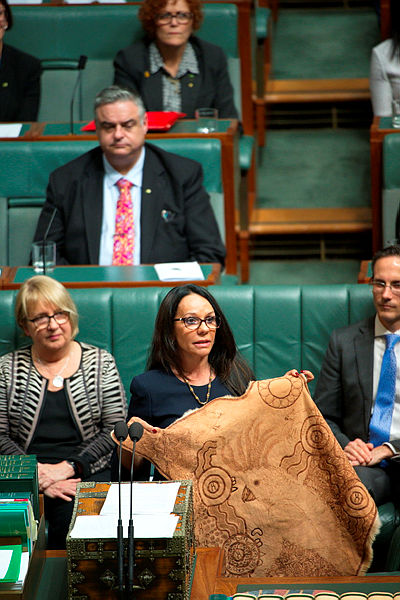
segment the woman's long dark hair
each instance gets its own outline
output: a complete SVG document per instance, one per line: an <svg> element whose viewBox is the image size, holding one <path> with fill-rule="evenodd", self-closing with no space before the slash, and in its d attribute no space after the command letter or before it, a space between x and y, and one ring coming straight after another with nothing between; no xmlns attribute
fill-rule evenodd
<svg viewBox="0 0 400 600"><path fill-rule="evenodd" d="M146 368L147 370L158 369L168 372L173 369L181 376L183 376L183 370L176 343L174 318L176 317L178 305L185 296L192 294L200 295L210 303L216 315L220 316L221 326L216 330L215 341L209 356L209 362L216 374L226 386L233 395L242 395L247 388L249 382L254 379L254 375L244 359L239 355L231 329L219 305L207 289L193 284L188 284L171 289L162 301L156 318L153 336Z"/></svg>

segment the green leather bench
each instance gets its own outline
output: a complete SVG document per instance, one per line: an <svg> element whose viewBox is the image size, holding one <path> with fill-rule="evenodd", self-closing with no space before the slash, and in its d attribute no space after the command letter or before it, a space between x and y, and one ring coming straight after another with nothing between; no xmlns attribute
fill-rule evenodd
<svg viewBox="0 0 400 600"><path fill-rule="evenodd" d="M27 265L29 261L30 248L39 214L43 203L50 172L97 145L96 141L37 142L0 142L0 152L3 167L0 185L0 265ZM189 138L175 139L159 138L150 141L166 150L197 160L203 167L205 187L209 193L218 224L227 248L227 273L231 275L236 273L236 239L233 227L228 230L225 226L225 201L227 205L227 210L234 211L234 198L224 198L222 185L220 140L212 138ZM226 221L232 222L232 218Z"/></svg>
<svg viewBox="0 0 400 600"><path fill-rule="evenodd" d="M382 178L383 182L382 189L382 236L383 244L396 238L396 219L400 204L400 137L398 133L385 135L383 142L383 171Z"/></svg>
<svg viewBox="0 0 400 600"><path fill-rule="evenodd" d="M239 349L254 370L257 378L261 379L279 376L291 368L310 369L317 378L332 329L360 320L374 312L370 289L367 285L272 286L214 286L211 290L220 304L233 330ZM73 289L71 294L77 304L80 316L80 332L77 338L107 349L115 356L128 397L131 377L144 371L147 353L159 304L167 290L160 288L145 288L109 289ZM377 553L385 554L389 548L385 570L400 570L400 530L392 537L399 523L399 516L392 504L380 508L382 531L376 542ZM28 343L14 322L13 308L16 292L2 290L0 294L0 355ZM314 388L313 382L310 386L311 393Z"/></svg>

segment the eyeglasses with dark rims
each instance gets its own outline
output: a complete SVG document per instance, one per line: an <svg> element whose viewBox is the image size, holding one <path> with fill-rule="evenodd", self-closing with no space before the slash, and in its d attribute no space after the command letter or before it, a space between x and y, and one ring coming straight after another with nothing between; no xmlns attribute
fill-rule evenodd
<svg viewBox="0 0 400 600"><path fill-rule="evenodd" d="M213 316L208 316L203 319L198 318L200 317L192 316L177 318L173 320L183 322L185 327L191 330L195 330L199 328L204 321L209 330L214 330L220 327L221 321L220 317L217 315Z"/></svg>
<svg viewBox="0 0 400 600"><path fill-rule="evenodd" d="M54 319L58 325L62 325L66 323L69 319L69 313L65 311L58 311L52 315L40 315L32 319L27 320L35 325L36 329L40 329L47 328L49 324L51 319Z"/></svg>
<svg viewBox="0 0 400 600"><path fill-rule="evenodd" d="M167 12L161 13L157 16L156 21L157 23L162 25L169 24L174 17L179 24L186 24L190 22L193 16L192 13L188 12L179 11L175 13Z"/></svg>

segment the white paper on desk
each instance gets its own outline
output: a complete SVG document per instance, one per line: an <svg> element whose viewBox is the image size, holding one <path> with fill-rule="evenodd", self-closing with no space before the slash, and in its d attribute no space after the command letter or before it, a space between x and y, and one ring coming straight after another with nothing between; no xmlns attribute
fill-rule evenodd
<svg viewBox="0 0 400 600"><path fill-rule="evenodd" d="M95 2L100 4L102 3L111 4L109 3L118 4L124 4L126 0L63 0L68 4L91 4Z"/></svg>
<svg viewBox="0 0 400 600"><path fill-rule="evenodd" d="M29 561L30 555L29 557L29 552L22 552L21 556L20 571L18 579L19 583L24 581L28 571Z"/></svg>
<svg viewBox="0 0 400 600"><path fill-rule="evenodd" d="M199 263L196 261L191 262L161 263L155 264L154 267L160 281L197 281L205 279Z"/></svg>
<svg viewBox="0 0 400 600"><path fill-rule="evenodd" d="M12 123L8 124L0 124L0 137L3 138L14 138L19 137L20 132L22 128L22 124L16 123Z"/></svg>
<svg viewBox="0 0 400 600"><path fill-rule="evenodd" d="M77 516L70 537L79 539L86 538L102 538L115 539L117 535L118 516L115 514L102 516L100 515L83 515ZM159 514L155 515L133 515L134 539L151 538L172 538L179 519L178 515L168 514ZM129 518L127 518L123 517L123 529L124 537L127 538Z"/></svg>
<svg viewBox="0 0 400 600"><path fill-rule="evenodd" d="M10 0L9 3L9 4L16 5L22 5L26 4L27 5L38 4L42 4L42 0Z"/></svg>
<svg viewBox="0 0 400 600"><path fill-rule="evenodd" d="M7 573L9 567L13 552L12 550L4 549L5 550L0 550L0 579L4 579Z"/></svg>
<svg viewBox="0 0 400 600"><path fill-rule="evenodd" d="M134 515L143 514L149 514L153 515L163 513L172 513L176 501L176 497L181 483L177 482L153 483L133 483L133 506L132 511ZM99 515L118 515L119 505L118 484L112 484L109 489L105 501ZM121 507L123 518L129 518L130 508L130 483L123 483L121 486Z"/></svg>

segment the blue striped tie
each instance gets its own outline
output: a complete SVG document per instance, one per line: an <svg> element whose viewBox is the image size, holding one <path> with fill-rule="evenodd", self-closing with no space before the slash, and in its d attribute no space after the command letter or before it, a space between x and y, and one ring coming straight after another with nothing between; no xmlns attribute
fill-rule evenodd
<svg viewBox="0 0 400 600"><path fill-rule="evenodd" d="M380 376L374 409L370 423L370 432L369 441L373 443L374 447L381 445L389 440L395 398L396 384L396 364L395 345L400 339L400 335L394 334L388 334L386 337L386 349L383 357Z"/></svg>

